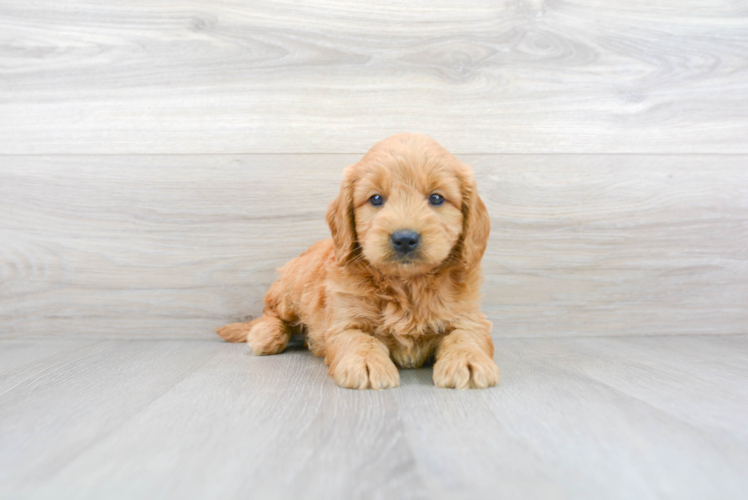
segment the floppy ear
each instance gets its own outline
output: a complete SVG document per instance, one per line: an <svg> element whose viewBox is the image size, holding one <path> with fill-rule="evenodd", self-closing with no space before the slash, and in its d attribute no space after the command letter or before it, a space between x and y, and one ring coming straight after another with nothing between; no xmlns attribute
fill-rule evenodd
<svg viewBox="0 0 748 500"><path fill-rule="evenodd" d="M353 201L353 167L347 167L344 171L344 177L339 194L336 199L331 202L328 208L326 219L331 231L335 249L336 258L339 265L345 265L352 256L356 246L356 240L355 223Z"/></svg>
<svg viewBox="0 0 748 500"><path fill-rule="evenodd" d="M466 268L473 268L479 265L486 248L490 231L490 220L487 209L478 194L476 181L468 166L461 177L462 187L462 195L463 231L461 237L460 259Z"/></svg>

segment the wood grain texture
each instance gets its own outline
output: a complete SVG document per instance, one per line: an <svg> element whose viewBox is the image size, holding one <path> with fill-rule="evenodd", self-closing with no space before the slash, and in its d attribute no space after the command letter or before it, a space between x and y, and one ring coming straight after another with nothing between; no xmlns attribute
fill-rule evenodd
<svg viewBox="0 0 748 500"><path fill-rule="evenodd" d="M6 156L0 166L0 336L202 338L214 336L212 327L259 314L265 291L277 276L275 269L330 233L323 218L328 203L337 193L342 168L358 159L351 155L178 156ZM494 322L494 336L646 335L746 333L748 293L748 156L528 155L466 155L477 173L479 188L492 216L492 233L485 261L484 309Z"/></svg>
<svg viewBox="0 0 748 500"><path fill-rule="evenodd" d="M747 336L590 339L499 339L496 358L503 371L502 385L488 390L462 392L434 388L429 368L402 371L402 387L381 392L341 390L326 376L323 362L302 349L271 357L252 357L245 346L211 341L108 340L95 343L77 340L0 340L0 353L14 350L23 361L17 370L0 375L0 380L25 373L25 381L0 395L0 495L4 498L315 498L483 498L743 499L748 492L748 437L743 416L748 412ZM68 362L49 356L50 345L69 356Z"/></svg>
<svg viewBox="0 0 748 500"><path fill-rule="evenodd" d="M423 131L457 153L566 152L589 153L748 153L748 4L743 1L548 1L539 0L378 2L342 0L317 0L312 2L168 1L107 2L42 0L30 3L7 0L0 2L0 153L128 153L362 153L376 141L400 131Z"/></svg>

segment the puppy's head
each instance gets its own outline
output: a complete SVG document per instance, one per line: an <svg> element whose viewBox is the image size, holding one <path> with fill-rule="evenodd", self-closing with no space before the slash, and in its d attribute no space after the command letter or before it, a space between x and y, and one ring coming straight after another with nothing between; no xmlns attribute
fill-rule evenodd
<svg viewBox="0 0 748 500"><path fill-rule="evenodd" d="M430 138L419 134L398 134L375 145L360 162L345 169L340 194L330 205L327 215L335 246L336 257L341 266L361 258L385 275L411 276L428 272L447 262L469 268L477 266L485 250L490 229L490 221L484 204L478 195L472 171Z"/></svg>

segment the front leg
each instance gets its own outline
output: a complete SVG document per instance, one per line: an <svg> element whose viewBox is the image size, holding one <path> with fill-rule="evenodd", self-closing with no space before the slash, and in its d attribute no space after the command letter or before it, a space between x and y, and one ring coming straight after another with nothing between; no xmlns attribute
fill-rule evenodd
<svg viewBox="0 0 748 500"><path fill-rule="evenodd" d="M399 372L390 357L388 348L378 339L357 329L348 329L335 334L326 340L326 354L325 361L329 366L329 374L339 386L348 388L361 389L381 389L399 386Z"/></svg>
<svg viewBox="0 0 748 500"><path fill-rule="evenodd" d="M484 388L496 385L500 380L499 370L493 359L494 348L490 333L491 324L486 319L475 322L469 322L460 325L443 339L437 350L435 364L433 370L433 380L436 386L440 387L461 389L472 388Z"/></svg>

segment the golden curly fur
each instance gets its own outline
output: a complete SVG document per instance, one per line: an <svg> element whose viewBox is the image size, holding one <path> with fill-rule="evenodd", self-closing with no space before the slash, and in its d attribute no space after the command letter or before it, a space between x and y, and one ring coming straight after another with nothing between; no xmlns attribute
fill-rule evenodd
<svg viewBox="0 0 748 500"><path fill-rule="evenodd" d="M257 356L283 352L293 329L304 330L309 351L324 357L332 378L342 387L379 389L399 386L398 368L416 368L434 359L433 380L438 387L483 388L499 383L499 371L493 360L493 344L490 334L491 325L479 308L479 290L482 278L479 264L486 247L490 229L489 215L478 193L472 171L433 140L421 134L398 134L375 145L359 162L345 169L340 194L330 205L326 216L333 238L319 242L281 269L281 278L267 291L263 316L248 323L236 323L217 329L218 335L231 342L246 341ZM421 236L416 250L405 255L394 250L391 233L403 229L417 232ZM428 202L433 193L444 197L441 205ZM370 200L379 194L383 203L377 207Z"/></svg>

